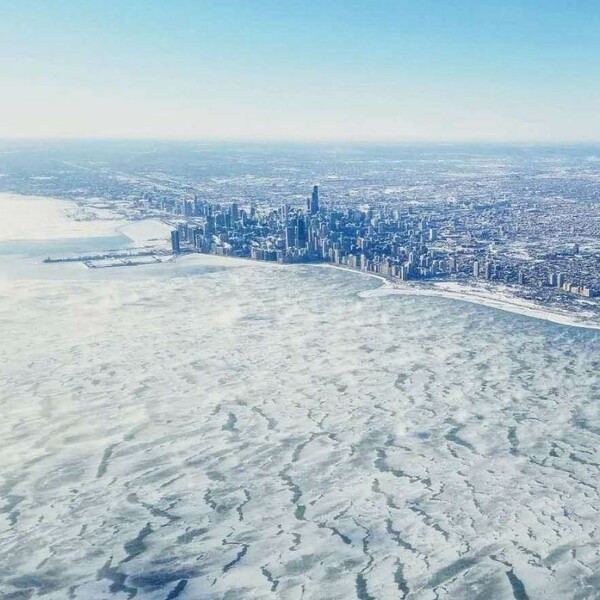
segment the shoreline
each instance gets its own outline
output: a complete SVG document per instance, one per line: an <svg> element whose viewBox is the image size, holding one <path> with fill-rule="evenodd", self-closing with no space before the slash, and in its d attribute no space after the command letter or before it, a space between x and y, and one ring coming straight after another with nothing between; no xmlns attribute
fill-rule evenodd
<svg viewBox="0 0 600 600"><path fill-rule="evenodd" d="M382 286L373 290L358 293L362 298L393 295L439 297L478 305L553 323L568 326L591 330L600 331L600 323L588 323L580 321L569 315L542 308L530 301L485 290L480 290L473 286L468 286L454 282L442 282L424 285L404 284L397 283L377 274L332 264L324 263L319 265L375 278L383 282ZM449 285L461 289L448 289Z"/></svg>
<svg viewBox="0 0 600 600"><path fill-rule="evenodd" d="M425 284L399 283L379 274L330 263L322 262L308 263L296 263L313 267L327 267L374 278L383 283L380 288L358 293L363 297L390 295L404 295L438 297L480 305L562 325L600 331L600 323L586 322L568 314L544 308L530 301L514 297L505 292L485 289L452 281L443 281ZM81 222L73 218L73 211L64 210L64 203L59 212L63 222L77 223L76 231L69 231L66 238L62 230L59 238L54 230L44 231L45 235L33 239L33 241L51 241L56 239L69 239L76 237L109 237L108 232L125 237L144 246L156 245L158 229L164 230L164 225L153 219L135 221L104 219L87 219ZM54 204L53 208L59 209L57 202L69 202L71 209L79 205L75 202L40 196L27 196L11 193L0 193L0 199L7 201L24 200L29 206L21 205L28 208L36 201L41 201L47 206ZM239 265L253 263L259 265L265 262L244 257L212 255L212 254L193 253L193 255L211 259L218 263L239 261ZM5 242L32 241L30 237L2 240ZM148 235L143 229L151 229L153 235ZM156 221L151 224L140 225L146 221ZM271 265L288 266L267 262ZM100 222L95 228L91 225ZM59 213L56 209L53 216ZM161 246L168 245L166 241ZM77 228L83 223L84 227Z"/></svg>

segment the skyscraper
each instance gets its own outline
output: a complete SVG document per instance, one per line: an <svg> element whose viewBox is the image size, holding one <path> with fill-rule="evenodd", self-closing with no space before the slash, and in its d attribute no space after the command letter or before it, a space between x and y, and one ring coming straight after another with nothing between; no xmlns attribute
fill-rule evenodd
<svg viewBox="0 0 600 600"><path fill-rule="evenodd" d="M215 229L215 217L213 216L208 216L205 223L204 228L204 234L205 236L209 236L213 234Z"/></svg>
<svg viewBox="0 0 600 600"><path fill-rule="evenodd" d="M193 213L193 205L192 201L184 200L182 204L182 214L185 216L191 216Z"/></svg>
<svg viewBox="0 0 600 600"><path fill-rule="evenodd" d="M306 245L307 236L306 235L306 224L303 217L298 219L295 234L295 242L299 248L304 248Z"/></svg>
<svg viewBox="0 0 600 600"><path fill-rule="evenodd" d="M317 214L319 211L319 198L318 187L316 184L313 188L312 196L310 201L309 210L310 214L313 215Z"/></svg>
<svg viewBox="0 0 600 600"><path fill-rule="evenodd" d="M490 262L489 261L484 264L484 277L487 281L491 279L492 271L492 266Z"/></svg>
<svg viewBox="0 0 600 600"><path fill-rule="evenodd" d="M171 238L172 250L174 254L179 254L180 252L180 237L179 232L178 230L175 230L171 231Z"/></svg>
<svg viewBox="0 0 600 600"><path fill-rule="evenodd" d="M292 226L288 226L285 230L285 241L287 249L293 248L295 245L296 240L295 236L295 232L296 228Z"/></svg>

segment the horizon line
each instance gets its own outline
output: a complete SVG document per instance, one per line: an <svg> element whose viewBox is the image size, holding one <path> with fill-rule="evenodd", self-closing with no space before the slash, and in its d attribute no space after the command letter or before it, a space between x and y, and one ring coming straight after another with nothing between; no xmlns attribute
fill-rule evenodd
<svg viewBox="0 0 600 600"><path fill-rule="evenodd" d="M0 143L7 142L133 142L160 143L196 143L207 144L230 143L238 144L245 143L266 145L271 144L322 145L334 144L349 145L493 145L520 146L600 146L600 139L567 139L545 140L541 139L523 140L518 139L508 140L489 138L485 139L473 138L453 139L389 138L340 138L258 137L230 137L214 138L208 137L162 136L156 137L146 136L5 136L0 136Z"/></svg>

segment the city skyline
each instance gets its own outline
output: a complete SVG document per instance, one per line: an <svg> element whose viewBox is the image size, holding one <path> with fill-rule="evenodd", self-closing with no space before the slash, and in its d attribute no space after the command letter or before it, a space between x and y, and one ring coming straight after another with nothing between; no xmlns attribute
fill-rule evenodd
<svg viewBox="0 0 600 600"><path fill-rule="evenodd" d="M96 3L67 0L58 4L30 0L5 6L0 27L0 75L8 92L0 98L0 138L105 138L322 141L583 143L600 141L600 119L595 108L600 101L600 83L595 76L600 58L600 7L591 1L543 3L539 0L481 3L463 0L443 4L379 1L362 6L343 2L320 3L262 2L258 7L245 3L137 1Z"/></svg>

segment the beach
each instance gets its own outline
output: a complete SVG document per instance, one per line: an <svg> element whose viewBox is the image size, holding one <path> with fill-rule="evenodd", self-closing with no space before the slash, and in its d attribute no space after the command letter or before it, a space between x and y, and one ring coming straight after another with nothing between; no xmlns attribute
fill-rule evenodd
<svg viewBox="0 0 600 600"><path fill-rule="evenodd" d="M383 282L383 286L377 289L360 292L359 295L364 298L391 295L440 297L459 301L472 303L533 318L540 319L563 325L582 328L600 330L600 323L593 321L591 317L570 314L547 309L533 302L511 295L507 290L507 286L499 287L498 291L481 286L463 284L453 281L440 281L432 283L418 283L393 282L386 278L377 274L336 265L325 264L324 266L340 269L373 277Z"/></svg>

